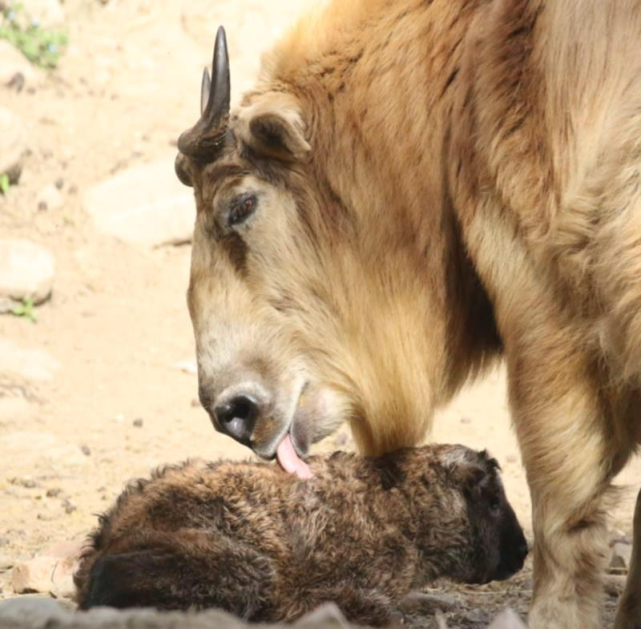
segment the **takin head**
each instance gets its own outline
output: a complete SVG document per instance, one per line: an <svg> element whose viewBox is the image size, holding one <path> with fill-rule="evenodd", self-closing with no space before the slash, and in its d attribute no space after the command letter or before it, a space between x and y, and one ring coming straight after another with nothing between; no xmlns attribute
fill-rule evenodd
<svg viewBox="0 0 641 629"><path fill-rule="evenodd" d="M418 236L409 216L398 216L405 203L388 208L384 196L364 182L337 183L336 174L350 154L352 140L342 142L331 121L334 112L315 80L285 83L277 76L269 75L230 113L230 74L225 34L221 27L216 39L211 80L206 70L202 84L200 120L179 138L176 172L182 182L194 188L197 208L188 299L196 342L200 400L216 428L268 459L277 455L285 470L298 473L309 445L332 433L342 422L349 422L360 450L369 455L418 444L426 432L434 406L444 401L468 376L460 366L469 363L450 354L462 346L461 340L452 340L446 326L453 325L474 340L483 336L473 328L486 316L475 312L468 323L448 300L467 295L466 279L459 280L445 265L464 266L447 253L455 244L442 242L449 230L429 229L428 237ZM448 292L443 281L446 276L457 290ZM375 175L359 166L358 172L371 178ZM425 250L436 253L427 262ZM439 240L426 246L425 237Z"/></svg>

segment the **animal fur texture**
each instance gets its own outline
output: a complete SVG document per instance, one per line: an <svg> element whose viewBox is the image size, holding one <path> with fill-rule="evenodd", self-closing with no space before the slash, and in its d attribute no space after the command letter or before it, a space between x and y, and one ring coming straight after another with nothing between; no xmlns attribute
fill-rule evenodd
<svg viewBox="0 0 641 629"><path fill-rule="evenodd" d="M342 422L349 422L361 451L372 454L418 443L426 436L435 410L501 357L507 362L511 408L533 501L534 595L529 620L532 629L596 629L600 622L607 515L615 498L610 483L639 446L641 433L641 1L630 0L334 0L313 11L265 56L261 78L232 113L219 118L226 131L214 156L181 156L182 179L194 186L198 210L188 300L196 337L201 399L216 425L268 458L290 437L299 454ZM621 610L620 626L640 626L639 612ZM233 410L221 422L220 408Z"/></svg>
<svg viewBox="0 0 641 629"><path fill-rule="evenodd" d="M461 446L441 445L401 451L370 460L346 453L310 459L315 478L303 482L266 463L190 462L162 469L149 479L133 482L102 519L76 575L77 599L82 609L104 604L117 607L152 606L164 609L221 608L248 620L267 621L293 620L328 600L337 603L348 619L366 624L387 625L397 614L403 598L440 576L477 584L510 576L522 567L528 546L503 490L495 459Z"/></svg>

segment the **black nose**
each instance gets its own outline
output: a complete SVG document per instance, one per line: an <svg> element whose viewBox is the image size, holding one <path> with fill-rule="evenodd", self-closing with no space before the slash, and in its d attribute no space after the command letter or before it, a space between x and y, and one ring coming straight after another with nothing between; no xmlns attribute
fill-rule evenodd
<svg viewBox="0 0 641 629"><path fill-rule="evenodd" d="M214 412L219 425L220 429L232 437L245 445L249 444L249 440L254 428L259 412L258 403L252 397L245 395L239 395L215 407Z"/></svg>
<svg viewBox="0 0 641 629"><path fill-rule="evenodd" d="M518 560L518 571L522 568L529 551L527 543L525 539L523 539L517 550Z"/></svg>

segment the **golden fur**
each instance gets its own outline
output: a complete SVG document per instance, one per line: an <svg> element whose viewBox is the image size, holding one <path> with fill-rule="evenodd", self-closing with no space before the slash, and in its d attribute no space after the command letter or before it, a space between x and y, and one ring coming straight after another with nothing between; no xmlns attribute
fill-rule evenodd
<svg viewBox="0 0 641 629"><path fill-rule="evenodd" d="M219 391L249 378L273 395L271 421L257 423L253 448L267 456L290 425L305 425L311 442L348 419L362 451L374 454L417 443L425 436L435 408L447 402L462 385L503 355L508 365L512 411L532 494L535 544L535 593L530 619L532 629L594 629L599 626L600 583L611 482L641 441L641 1L633 0L335 0L302 22L265 57L260 81L232 117L226 152L212 164L190 166L198 207L189 301L197 342L201 391ZM247 188L260 190L261 207L255 216L231 235L219 224L227 198ZM639 615L619 620L621 627L641 622Z"/></svg>

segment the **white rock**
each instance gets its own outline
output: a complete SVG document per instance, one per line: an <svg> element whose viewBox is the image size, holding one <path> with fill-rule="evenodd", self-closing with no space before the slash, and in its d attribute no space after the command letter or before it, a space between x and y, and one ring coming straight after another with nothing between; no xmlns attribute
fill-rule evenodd
<svg viewBox="0 0 641 629"><path fill-rule="evenodd" d="M6 312L11 310L25 298L33 299L34 303L38 304L46 300L51 294L55 272L55 264L54 259L50 252L43 247L26 240L0 240L0 312Z"/></svg>
<svg viewBox="0 0 641 629"><path fill-rule="evenodd" d="M23 9L28 16L33 20L37 20L39 24L45 27L59 27L65 22L65 15L59 0L20 0Z"/></svg>
<svg viewBox="0 0 641 629"><path fill-rule="evenodd" d="M74 596L73 574L79 565L76 557L57 557L44 555L36 557L31 560L17 564L13 569L12 576L12 581L14 592L19 593L37 592L50 593L58 598Z"/></svg>
<svg viewBox="0 0 641 629"><path fill-rule="evenodd" d="M496 617L493 622L489 625L488 629L527 629L526 625L522 621L518 614L508 607Z"/></svg>
<svg viewBox="0 0 641 629"><path fill-rule="evenodd" d="M22 53L6 40L0 40L0 85L6 85L12 81L16 75L22 75L28 84L32 84L37 82L40 76L39 72L34 68Z"/></svg>
<svg viewBox="0 0 641 629"><path fill-rule="evenodd" d="M24 163L27 151L26 136L21 120L9 110L0 106L0 175L7 174L12 183L16 183L19 179Z"/></svg>
<svg viewBox="0 0 641 629"><path fill-rule="evenodd" d="M153 247L169 244L177 244L191 241L195 216L195 204L192 192L178 181L174 171L174 157L127 170L93 187L85 196L85 207L94 220L96 226L100 231L111 235L127 243Z"/></svg>
<svg viewBox="0 0 641 629"><path fill-rule="evenodd" d="M16 424L28 420L32 412L32 408L28 401L22 397L16 397L2 396L0 399L0 423L11 423Z"/></svg>
<svg viewBox="0 0 641 629"><path fill-rule="evenodd" d="M175 364L176 368L181 371L188 374L197 374L197 366L196 361L192 360L184 360Z"/></svg>
<svg viewBox="0 0 641 629"><path fill-rule="evenodd" d="M52 380L54 372L59 368L59 363L45 352L38 349L24 349L7 339L0 339L0 374L7 374L17 376L29 380L44 381L48 381Z"/></svg>
<svg viewBox="0 0 641 629"><path fill-rule="evenodd" d="M49 184L42 189L39 194L37 200L37 209L43 211L54 211L60 209L63 205L63 197L59 190L55 184Z"/></svg>
<svg viewBox="0 0 641 629"><path fill-rule="evenodd" d="M628 571L632 557L632 545L622 542L618 542L613 545L611 558L610 560L609 569L615 571Z"/></svg>

